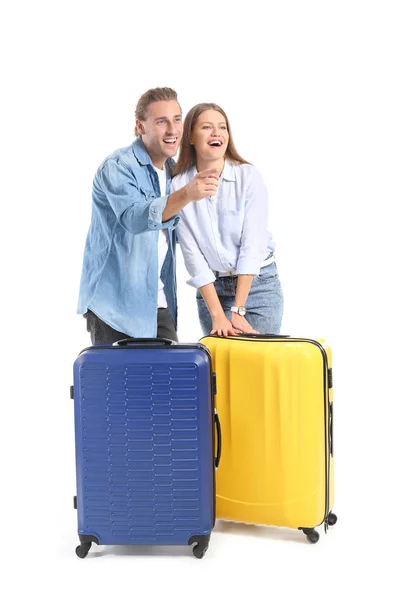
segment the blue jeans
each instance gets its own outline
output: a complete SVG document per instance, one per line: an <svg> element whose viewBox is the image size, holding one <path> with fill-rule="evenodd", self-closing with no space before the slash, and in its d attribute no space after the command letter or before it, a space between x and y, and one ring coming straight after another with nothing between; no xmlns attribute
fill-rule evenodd
<svg viewBox="0 0 393 600"><path fill-rule="evenodd" d="M283 295L276 265L275 262L260 269L260 274L254 277L246 303L247 313L245 317L251 326L262 334L271 333L276 334L280 333L283 311ZM234 305L237 282L237 276L218 277L214 284L218 296L227 318L231 320L232 315L230 308ZM204 335L208 335L212 329L212 321L207 307L199 290L196 295L199 318L202 329Z"/></svg>

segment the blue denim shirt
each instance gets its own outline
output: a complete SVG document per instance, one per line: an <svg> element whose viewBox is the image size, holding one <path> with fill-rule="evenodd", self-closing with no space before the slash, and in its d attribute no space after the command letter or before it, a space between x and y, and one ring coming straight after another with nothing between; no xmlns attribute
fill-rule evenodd
<svg viewBox="0 0 393 600"><path fill-rule="evenodd" d="M168 228L169 248L161 272L168 308L176 326L177 317L175 266L175 228L179 220L177 215L162 224L162 214L166 206L170 185L168 177L166 196L160 196L160 187L157 174L141 138L137 138L131 146L117 150L105 159L98 169L93 182L92 205L92 216L85 247L77 313L84 314L89 309L112 328L134 337L155 337L157 333L158 263L158 238L160 229ZM166 164L170 174L174 161L167 158Z"/></svg>

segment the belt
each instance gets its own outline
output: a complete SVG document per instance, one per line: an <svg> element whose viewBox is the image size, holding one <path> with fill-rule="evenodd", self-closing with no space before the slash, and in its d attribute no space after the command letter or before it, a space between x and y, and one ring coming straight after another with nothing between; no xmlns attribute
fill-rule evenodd
<svg viewBox="0 0 393 600"><path fill-rule="evenodd" d="M213 271L214 274L216 278L228 277L231 276L233 277L237 275L236 269L232 269L229 271L225 272ZM273 254L270 256L262 263L261 268L262 268L271 264L276 261L275 260L275 255Z"/></svg>

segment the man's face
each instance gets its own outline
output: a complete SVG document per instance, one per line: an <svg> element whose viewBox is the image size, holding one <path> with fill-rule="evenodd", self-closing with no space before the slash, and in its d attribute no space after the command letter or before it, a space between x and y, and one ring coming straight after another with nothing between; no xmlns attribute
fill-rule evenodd
<svg viewBox="0 0 393 600"><path fill-rule="evenodd" d="M136 120L136 125L153 163L156 167L161 168L168 157L172 157L176 155L183 132L183 126L181 110L179 104L174 100L160 101L152 103L147 107L146 114L146 119L143 121Z"/></svg>

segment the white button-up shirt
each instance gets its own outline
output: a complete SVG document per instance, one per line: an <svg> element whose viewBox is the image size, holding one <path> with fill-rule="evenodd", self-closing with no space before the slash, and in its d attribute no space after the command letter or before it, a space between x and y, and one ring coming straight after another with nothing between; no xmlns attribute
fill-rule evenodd
<svg viewBox="0 0 393 600"><path fill-rule="evenodd" d="M267 255L274 251L275 245L267 228L268 218L268 196L261 174L254 166L247 164L236 165L226 160L220 179L217 195L191 202L180 211L180 221L176 230L187 269L192 278L186 282L197 289L216 280L214 272L224 273L235 269L237 275L242 274L257 275ZM186 172L175 177L171 184L171 192L177 191L188 183L197 173L195 165Z"/></svg>

